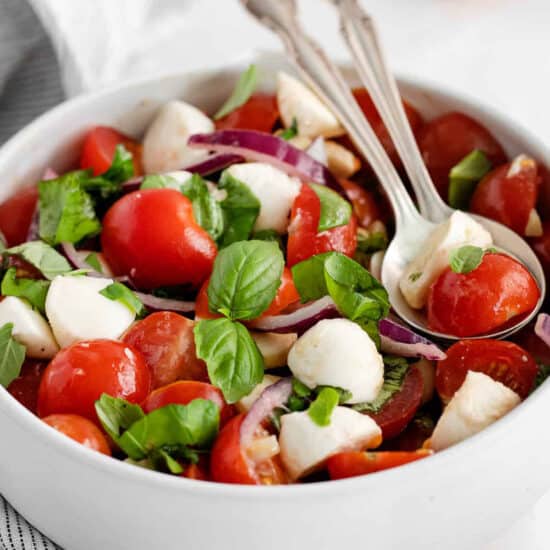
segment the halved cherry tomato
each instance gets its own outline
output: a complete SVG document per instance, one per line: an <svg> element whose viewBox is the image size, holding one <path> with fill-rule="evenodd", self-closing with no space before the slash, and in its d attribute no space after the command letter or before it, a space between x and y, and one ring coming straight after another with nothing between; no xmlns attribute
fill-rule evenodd
<svg viewBox="0 0 550 550"><path fill-rule="evenodd" d="M378 424L381 429L384 440L395 437L404 430L414 416L420 406L423 392L423 381L421 373L416 367L412 366L407 373L403 382L401 389L390 398L378 413L367 413Z"/></svg>
<svg viewBox="0 0 550 550"><path fill-rule="evenodd" d="M355 215L360 226L366 228L372 223L381 218L380 210L375 200L373 193L356 183L345 179L339 179L340 183L344 189L348 199L352 204Z"/></svg>
<svg viewBox="0 0 550 550"><path fill-rule="evenodd" d="M275 124L279 118L279 114L276 97L272 94L260 93L255 93L245 103L221 119L215 121L216 129L242 129L255 130L263 132L271 132Z"/></svg>
<svg viewBox="0 0 550 550"><path fill-rule="evenodd" d="M186 466L184 471L180 476L190 479L205 481L209 480L208 466L206 462L207 461L199 460L199 463L195 464L192 463Z"/></svg>
<svg viewBox="0 0 550 550"><path fill-rule="evenodd" d="M481 150L487 155L493 166L497 166L507 161L507 157L499 143L486 128L465 114L455 112L451 112L438 117L423 126L419 132L417 140L425 163L432 178L442 198L446 201L448 197L449 173L452 167L475 149Z"/></svg>
<svg viewBox="0 0 550 550"><path fill-rule="evenodd" d="M498 167L486 175L477 186L470 202L470 211L497 221L509 227L521 235L525 235L525 232L531 211L536 207L539 183L537 164L533 159L519 157L515 160Z"/></svg>
<svg viewBox="0 0 550 550"><path fill-rule="evenodd" d="M198 286L210 275L217 250L215 244L209 235L195 222L191 201L178 191L171 189L150 189L131 193L121 198L110 208L104 218L101 239L104 254L107 262L117 275L129 275L138 287L149 288L187 284Z"/></svg>
<svg viewBox="0 0 550 550"><path fill-rule="evenodd" d="M53 414L43 418L43 421L53 428L81 444L91 449L110 456L111 452L107 439L95 424L85 417L73 414Z"/></svg>
<svg viewBox="0 0 550 550"><path fill-rule="evenodd" d="M186 381L178 381L159 388L150 393L142 404L142 408L147 413L170 404L178 404L185 405L194 400L200 398L209 400L215 403L220 409L220 424L223 425L234 415L234 408L226 403L222 393L219 389L208 383L196 381L184 380Z"/></svg>
<svg viewBox="0 0 550 550"><path fill-rule="evenodd" d="M433 330L462 337L483 334L495 329L516 316L531 311L536 305L541 293L533 277L523 265L510 257L502 254L486 253L478 267L468 273L454 273L449 266L431 286L428 297L428 324Z"/></svg>
<svg viewBox="0 0 550 550"><path fill-rule="evenodd" d="M0 231L6 239L8 246L14 246L22 243L26 241L28 232L38 200L38 188L34 185L23 188L2 203L0 205Z"/></svg>
<svg viewBox="0 0 550 550"><path fill-rule="evenodd" d="M353 256L357 243L356 237L357 223L356 216L352 215L348 224L318 233L321 207L319 199L314 190L307 184L303 184L300 193L294 201L291 213L291 219L288 232L287 257L287 263L290 267L314 255L330 251L337 251L349 256Z"/></svg>
<svg viewBox="0 0 550 550"><path fill-rule="evenodd" d="M8 388L9 393L24 406L36 415L39 384L48 363L41 361L27 359L22 366L20 374L17 378L12 381Z"/></svg>
<svg viewBox="0 0 550 550"><path fill-rule="evenodd" d="M348 478L372 473L396 467L430 456L433 452L427 450L421 449L412 452L400 451L355 452L354 451L338 453L330 457L327 462L327 466L331 480Z"/></svg>
<svg viewBox="0 0 550 550"><path fill-rule="evenodd" d="M543 222L543 234L542 236L530 239L530 243L541 263L546 275L547 279L550 278L550 221Z"/></svg>
<svg viewBox="0 0 550 550"><path fill-rule="evenodd" d="M241 435L240 431L241 425L246 415L240 414L229 421L221 431L212 449L210 467L212 480L217 482L256 485L264 484L268 485L286 483L286 475L276 459L269 459L257 464L247 457L245 451L241 446Z"/></svg>
<svg viewBox="0 0 550 550"><path fill-rule="evenodd" d="M436 373L436 389L444 402L448 402L463 383L469 370L483 373L500 382L519 394L521 398L525 398L532 390L538 367L530 354L518 345L508 341L485 339L477 340L463 340L452 345L447 351L447 358L438 362Z"/></svg>
<svg viewBox="0 0 550 550"><path fill-rule="evenodd" d="M402 432L396 437L388 441L383 442L379 450L390 451L415 451L423 447L425 443L431 436L435 427L435 423L433 419L422 414L416 414L413 418Z"/></svg>
<svg viewBox="0 0 550 550"><path fill-rule="evenodd" d="M123 341L141 353L151 373L151 387L155 389L179 380L196 380L207 381L208 377L205 363L196 356L193 328L194 330L194 322L182 316L172 312L156 312L137 322L130 328L124 336Z"/></svg>
<svg viewBox="0 0 550 550"><path fill-rule="evenodd" d="M40 384L38 398L38 416L43 417L58 413L70 413L83 416L95 422L97 418L94 405L96 400L104 393L136 403L142 402L149 392L151 375L149 369L140 353L120 342L108 340L95 340L78 343L63 349L56 355L45 370Z"/></svg>
<svg viewBox="0 0 550 550"><path fill-rule="evenodd" d="M89 131L85 138L81 154L80 165L81 169L92 169L95 176L99 175L108 170L112 163L115 151L117 145L122 144L131 153L134 166L134 175L140 175L143 173L141 160L141 145L129 137L110 127L98 126Z"/></svg>

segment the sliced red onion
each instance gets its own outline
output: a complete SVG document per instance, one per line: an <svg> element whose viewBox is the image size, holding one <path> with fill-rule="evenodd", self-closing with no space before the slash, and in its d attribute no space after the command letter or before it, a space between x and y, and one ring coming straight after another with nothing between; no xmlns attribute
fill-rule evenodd
<svg viewBox="0 0 550 550"><path fill-rule="evenodd" d="M128 180L121 185L122 191L124 194L139 190L143 181L143 176L138 176Z"/></svg>
<svg viewBox="0 0 550 550"><path fill-rule="evenodd" d="M77 251L73 244L68 242L64 242L60 245L63 253L71 265L76 269L82 269L87 271L88 276L103 278L107 276L93 269L89 264L85 262L85 255L89 254L89 252Z"/></svg>
<svg viewBox="0 0 550 550"><path fill-rule="evenodd" d="M39 205L37 201L26 237L26 241L34 241L39 239ZM55 179L60 175L55 171L48 167L43 173L41 181L46 181Z"/></svg>
<svg viewBox="0 0 550 550"><path fill-rule="evenodd" d="M546 345L550 347L550 315L545 313L540 313L537 318L535 326L535 333Z"/></svg>
<svg viewBox="0 0 550 550"><path fill-rule="evenodd" d="M252 322L248 325L255 330L280 333L296 333L301 334L321 320L326 319L333 318L341 316L337 309L335 304L329 295L320 299L300 307L290 313L263 317Z"/></svg>
<svg viewBox="0 0 550 550"><path fill-rule="evenodd" d="M405 357L423 357L429 360L441 360L446 358L446 354L439 347L429 340L415 333L409 329L387 318L379 321L379 328L381 339L381 349L386 353L394 354Z"/></svg>
<svg viewBox="0 0 550 550"><path fill-rule="evenodd" d="M189 138L188 145L192 147L205 149L219 153L230 153L239 155L249 160L269 163L290 175L305 180L328 186L341 193L342 189L337 180L326 167L307 153L295 147L288 142L272 134L249 130L222 130L207 134L194 134Z"/></svg>
<svg viewBox="0 0 550 550"><path fill-rule="evenodd" d="M196 173L202 176L206 176L220 171L233 164L244 162L244 157L238 154L226 153L222 153L213 155L201 162L181 168L184 170L192 173Z"/></svg>
<svg viewBox="0 0 550 550"><path fill-rule="evenodd" d="M43 176L42 177L42 181L46 181L58 178L59 174L54 170L52 168L48 167L44 172Z"/></svg>
<svg viewBox="0 0 550 550"><path fill-rule="evenodd" d="M304 151L317 161L326 166L328 165L327 156L325 146L325 141L322 136L318 136Z"/></svg>
<svg viewBox="0 0 550 550"><path fill-rule="evenodd" d="M284 405L288 400L292 392L292 382L291 378L285 378L267 387L253 404L242 423L240 428L241 446L245 448L249 446L255 435L257 429L261 426L262 422L272 414L275 409Z"/></svg>
<svg viewBox="0 0 550 550"><path fill-rule="evenodd" d="M170 311L182 313L189 313L195 311L195 302L191 301L184 301L172 299L162 298L153 295L140 292L133 292L147 308L156 311Z"/></svg>

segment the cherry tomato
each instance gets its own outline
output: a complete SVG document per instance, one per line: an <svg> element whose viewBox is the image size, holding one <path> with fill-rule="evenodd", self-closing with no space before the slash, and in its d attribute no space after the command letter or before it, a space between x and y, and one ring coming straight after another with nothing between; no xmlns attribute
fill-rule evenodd
<svg viewBox="0 0 550 550"><path fill-rule="evenodd" d="M463 383L469 370L483 373L500 382L519 394L521 398L525 398L532 390L538 367L530 354L518 345L508 341L485 339L477 340L463 340L452 345L447 351L447 358L438 362L436 373L436 389L444 402L448 402Z"/></svg>
<svg viewBox="0 0 550 550"><path fill-rule="evenodd" d="M41 379L47 363L36 360L27 359L22 366L20 374L17 378L12 381L8 388L9 393L25 407L35 414L37 407L38 391Z"/></svg>
<svg viewBox="0 0 550 550"><path fill-rule="evenodd" d="M207 465L204 461L200 460L199 463L195 464L192 463L186 466L184 471L180 476L190 479L205 481L209 481L209 474Z"/></svg>
<svg viewBox="0 0 550 550"><path fill-rule="evenodd" d="M530 239L530 243L541 263L546 275L547 279L550 278L550 221L543 222L543 234L542 236Z"/></svg>
<svg viewBox="0 0 550 550"><path fill-rule="evenodd" d="M104 393L136 403L142 402L149 392L151 375L143 357L129 346L117 341L105 340L94 340L74 344L59 351L45 370L40 384L38 398L38 416L43 417L58 413L69 413L83 416L93 421L97 421L94 403Z"/></svg>
<svg viewBox="0 0 550 550"><path fill-rule="evenodd" d="M106 260L117 275L129 275L138 287L148 288L179 285L188 283L197 287L210 275L217 250L213 240L195 221L190 200L178 191L171 189L149 189L128 194L117 201L108 211L104 219L101 241Z"/></svg>
<svg viewBox="0 0 550 550"><path fill-rule="evenodd" d="M542 339L538 337L534 331L534 323L533 321L512 336L513 341L528 352L535 360L538 365L550 365L550 348Z"/></svg>
<svg viewBox="0 0 550 550"><path fill-rule="evenodd" d="M260 93L256 93L249 98L246 103L236 109L224 117L215 122L216 129L242 129L253 130L270 133L279 118L279 114L276 97L272 94Z"/></svg>
<svg viewBox="0 0 550 550"><path fill-rule="evenodd" d="M348 199L352 204L355 215L360 226L366 228L372 223L381 218L380 210L374 198L374 194L357 183L344 179L339 179L340 183L344 189Z"/></svg>
<svg viewBox="0 0 550 550"><path fill-rule="evenodd" d="M530 213L536 206L539 182L537 166L534 160L526 157L523 159L517 159L511 163L507 163L493 170L485 176L477 186L470 202L470 211L497 221L511 228L519 234L524 236Z"/></svg>
<svg viewBox="0 0 550 550"><path fill-rule="evenodd" d="M300 193L294 201L291 213L291 220L288 231L287 262L290 267L314 255L330 251L337 251L349 256L353 256L357 243L356 236L357 224L356 215L352 215L349 224L318 233L318 228L320 216L320 200L312 188L308 184L303 184Z"/></svg>
<svg viewBox="0 0 550 550"><path fill-rule="evenodd" d="M179 380L208 380L205 363L196 356L193 328L194 330L194 322L182 316L172 312L156 312L133 325L124 336L123 341L141 353L151 373L151 385L153 389L158 388Z"/></svg>
<svg viewBox="0 0 550 550"><path fill-rule="evenodd" d="M348 478L372 473L400 466L429 456L434 453L428 450L421 449L412 452L400 451L358 452L351 451L338 453L330 457L327 462L327 466L331 480Z"/></svg>
<svg viewBox="0 0 550 550"><path fill-rule="evenodd" d="M462 337L482 334L492 331L518 315L529 312L536 306L540 293L534 278L523 265L505 254L485 254L479 267L468 273L454 273L449 266L432 285L428 295L428 324L433 330Z"/></svg>
<svg viewBox="0 0 550 550"><path fill-rule="evenodd" d="M20 190L15 194L0 204L0 231L6 239L8 246L14 246L22 243L26 241L29 228L34 214L38 199L38 188L35 186L26 186Z"/></svg>
<svg viewBox="0 0 550 550"><path fill-rule="evenodd" d="M486 128L465 114L453 112L443 115L429 122L419 131L417 139L424 161L433 180L443 199L448 200L449 171L454 166L475 149L479 149L487 155L493 166L497 166L507 161L507 157L499 143Z"/></svg>
<svg viewBox="0 0 550 550"><path fill-rule="evenodd" d="M210 468L212 480L217 482L256 485L264 484L268 485L286 483L286 477L281 467L275 459L264 460L260 463L255 463L246 456L246 452L241 446L241 438L240 431L241 425L246 415L240 414L229 421L220 432L212 450Z"/></svg>
<svg viewBox="0 0 550 550"><path fill-rule="evenodd" d="M378 424L382 431L383 439L390 439L396 436L404 430L414 416L421 403L423 388L423 381L421 373L417 368L413 366L408 371L403 382L401 389L390 398L378 413L369 413L369 416Z"/></svg>
<svg viewBox="0 0 550 550"><path fill-rule="evenodd" d="M196 381L186 381L179 381L157 389L150 393L142 404L142 408L147 413L170 404L180 404L185 405L197 398L210 400L220 407L220 424L223 425L234 415L234 408L226 403L222 393L219 389L208 383Z"/></svg>
<svg viewBox="0 0 550 550"><path fill-rule="evenodd" d="M422 414L417 414L410 422L404 430L396 437L388 441L384 441L379 450L390 451L415 451L423 447L425 443L432 435L435 425L434 420L429 416Z"/></svg>
<svg viewBox="0 0 550 550"><path fill-rule="evenodd" d="M143 173L141 161L141 145L129 137L110 127L98 126L89 131L85 138L80 160L80 167L83 169L92 169L95 176L99 175L108 170L112 163L117 145L122 144L132 155L134 167L134 175L140 175Z"/></svg>
<svg viewBox="0 0 550 550"><path fill-rule="evenodd" d="M53 414L43 418L43 421L53 428L81 444L91 449L110 456L111 452L107 439L97 426L87 418L73 414Z"/></svg>

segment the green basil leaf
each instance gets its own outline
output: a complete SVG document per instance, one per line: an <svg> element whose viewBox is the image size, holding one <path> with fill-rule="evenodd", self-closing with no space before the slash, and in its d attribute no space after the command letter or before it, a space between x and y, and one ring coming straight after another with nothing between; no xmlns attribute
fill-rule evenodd
<svg viewBox="0 0 550 550"><path fill-rule="evenodd" d="M278 137L287 141L297 136L299 132L298 129L298 123L296 117L292 117L292 122L290 127L285 129L278 134Z"/></svg>
<svg viewBox="0 0 550 550"><path fill-rule="evenodd" d="M481 151L476 149L471 152L452 168L449 174L449 179L448 202L451 207L460 209L467 210L471 198L479 181L491 170L491 163L485 154Z"/></svg>
<svg viewBox="0 0 550 550"><path fill-rule="evenodd" d="M16 268L10 268L5 274L1 282L0 293L3 296L13 296L26 299L30 304L42 313L45 313L45 302L50 283L49 281L26 278L16 278Z"/></svg>
<svg viewBox="0 0 550 550"><path fill-rule="evenodd" d="M6 249L7 245L7 241L3 233L0 230L0 254L2 254Z"/></svg>
<svg viewBox="0 0 550 550"><path fill-rule="evenodd" d="M101 178L108 180L115 183L122 183L132 178L134 174L134 166L132 154L121 144L118 144L115 149L115 153L111 165L107 171L101 174Z"/></svg>
<svg viewBox="0 0 550 550"><path fill-rule="evenodd" d="M209 191L205 181L199 174L193 174L191 178L184 183L181 187L182 193L190 199L192 203L194 217L197 223L211 235L212 239L216 240L222 235L224 228L224 218L222 208L220 204Z"/></svg>
<svg viewBox="0 0 550 550"><path fill-rule="evenodd" d="M218 187L226 191L226 198L220 203L224 216L225 221L224 225L225 229L223 235L218 239L218 243L221 249L235 242L246 240L250 237L253 228L260 211L260 202L245 184L235 178L226 170L223 172L219 182Z"/></svg>
<svg viewBox="0 0 550 550"><path fill-rule="evenodd" d="M325 186L310 183L310 185L317 195L320 201L320 216L318 228L318 232L322 232L336 227L348 224L352 213L352 208L350 203L331 189Z"/></svg>
<svg viewBox="0 0 550 550"><path fill-rule="evenodd" d="M348 390L335 386L326 385L316 386L315 391L317 394L327 387L337 392L339 399L339 404L343 404L353 397L353 393Z"/></svg>
<svg viewBox="0 0 550 550"><path fill-rule="evenodd" d="M550 376L550 365L539 364L538 367L538 372L536 376L533 388L533 390L539 387Z"/></svg>
<svg viewBox="0 0 550 550"><path fill-rule="evenodd" d="M19 376L25 357L26 350L24 346L16 341L12 336L13 327L13 323L7 323L0 328L0 386L8 387L13 380Z"/></svg>
<svg viewBox="0 0 550 550"><path fill-rule="evenodd" d="M381 250L385 250L387 248L388 242L387 236L382 232L370 232L360 227L357 232L357 250L366 254L371 254Z"/></svg>
<svg viewBox="0 0 550 550"><path fill-rule="evenodd" d="M461 273L466 274L476 269L482 262L485 251L479 247L470 245L466 245L452 250L449 255L451 269L456 273Z"/></svg>
<svg viewBox="0 0 550 550"><path fill-rule="evenodd" d="M49 244L54 245L64 242L75 243L85 238L98 234L101 230L101 225L95 214L93 202L89 194L82 189L82 183L89 178L88 171L79 171L69 173L56 179L39 182L39 233L41 238Z"/></svg>
<svg viewBox="0 0 550 550"><path fill-rule="evenodd" d="M148 189L158 189L165 188L174 189L180 191L182 184L176 179L169 175L155 174L153 175L148 175L144 177L140 187L141 190Z"/></svg>
<svg viewBox="0 0 550 550"><path fill-rule="evenodd" d="M330 387L324 387L319 393L316 398L311 404L308 410L308 414L315 424L322 427L330 426L330 421L333 411L339 402L339 393L334 389Z"/></svg>
<svg viewBox="0 0 550 550"><path fill-rule="evenodd" d="M231 95L214 116L214 121L224 117L245 103L250 98L256 87L258 74L257 67L252 64L248 68L240 77Z"/></svg>
<svg viewBox="0 0 550 550"><path fill-rule="evenodd" d="M98 253L93 252L89 254L88 254L85 259L84 261L97 272L99 273L103 273L103 267L99 258L97 254Z"/></svg>
<svg viewBox="0 0 550 550"><path fill-rule="evenodd" d="M194 331L197 356L206 362L209 376L212 383L223 391L225 399L232 404L247 395L262 381L264 372L264 363L262 355L247 329L242 324L223 318L211 320L203 320L196 324Z"/></svg>
<svg viewBox="0 0 550 550"><path fill-rule="evenodd" d="M95 403L95 409L98 417L105 431L117 442L122 433L139 420L146 416L139 405L131 403L123 399L112 397L104 392Z"/></svg>
<svg viewBox="0 0 550 550"><path fill-rule="evenodd" d="M292 386L293 394L299 397L308 397L312 394L312 390L295 377L292 377Z"/></svg>
<svg viewBox="0 0 550 550"><path fill-rule="evenodd" d="M146 309L136 294L123 284L118 282L114 282L100 291L100 294L109 299L119 302L126 307L133 313L139 316L143 314Z"/></svg>
<svg viewBox="0 0 550 550"><path fill-rule="evenodd" d="M41 241L31 241L5 250L7 254L19 256L39 270L45 278L51 280L60 275L66 274L72 271L72 267L64 256L63 256L52 247Z"/></svg>
<svg viewBox="0 0 550 550"><path fill-rule="evenodd" d="M295 286L303 303L316 300L328 295L327 285L325 279L325 260L330 256L331 252L327 252L313 256L293 266L291 270Z"/></svg>
<svg viewBox="0 0 550 550"><path fill-rule="evenodd" d="M209 307L212 312L218 312L233 320L238 319L249 320L257 317L266 310L274 299L281 282L284 265L284 257L276 243L263 241L240 241L232 244L219 252L215 260L208 289Z"/></svg>

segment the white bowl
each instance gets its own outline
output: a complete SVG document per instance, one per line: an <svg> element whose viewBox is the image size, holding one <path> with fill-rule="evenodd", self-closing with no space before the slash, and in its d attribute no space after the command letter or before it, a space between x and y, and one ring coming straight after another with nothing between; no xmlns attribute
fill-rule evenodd
<svg viewBox="0 0 550 550"><path fill-rule="evenodd" d="M61 546L72 550L95 549L190 549L237 548L241 550L358 548L423 550L427 548L470 549L492 539L530 508L550 485L550 431L545 427L550 414L550 386L548 382L510 414L480 434L433 457L397 469L343 481L290 486L256 487L216 484L177 478L125 464L91 451L49 428L0 388L0 490L19 512ZM242 67L211 72L175 75L152 81L144 81L81 97L63 104L22 130L0 150L0 201L6 198L21 185L38 179L47 165L60 170L73 163L85 131L95 124L109 124L139 136L158 107L168 99L183 98L207 110L214 110L228 94ZM418 82L401 81L402 93L428 118L452 109L466 112L486 124L510 154L527 152L550 165L550 154L535 137L489 107ZM273 85L273 72L284 63L279 57L266 56L259 61L267 88Z"/></svg>

